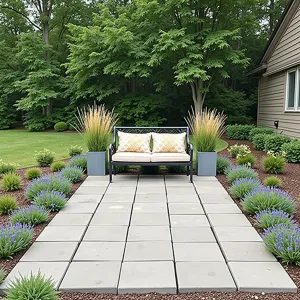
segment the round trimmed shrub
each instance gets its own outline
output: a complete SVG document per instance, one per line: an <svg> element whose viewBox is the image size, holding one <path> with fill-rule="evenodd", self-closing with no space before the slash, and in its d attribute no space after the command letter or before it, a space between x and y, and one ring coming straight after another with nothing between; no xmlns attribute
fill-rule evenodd
<svg viewBox="0 0 300 300"><path fill-rule="evenodd" d="M239 145L235 144L228 148L228 152L230 153L231 157L235 158L239 155L243 156L251 153L250 147L247 145Z"/></svg>
<svg viewBox="0 0 300 300"><path fill-rule="evenodd" d="M67 167L72 167L76 166L80 168L85 172L86 172L87 168L87 159L86 155L79 155L72 157L69 162Z"/></svg>
<svg viewBox="0 0 300 300"><path fill-rule="evenodd" d="M4 196L0 196L0 214L9 214L13 211L18 208L18 204L16 198L12 196L8 195L2 195Z"/></svg>
<svg viewBox="0 0 300 300"><path fill-rule="evenodd" d="M17 164L5 162L0 159L0 176L4 174L6 174L10 172L12 173L16 172L17 166Z"/></svg>
<svg viewBox="0 0 300 300"><path fill-rule="evenodd" d="M64 168L66 167L66 163L61 161L56 161L58 162L54 162L50 165L52 166L50 167L52 172L56 172L60 171Z"/></svg>
<svg viewBox="0 0 300 300"><path fill-rule="evenodd" d="M63 169L62 168L61 175L66 178L73 183L76 183L81 181L83 177L84 174L82 169L78 167L74 166L75 167L67 167Z"/></svg>
<svg viewBox="0 0 300 300"><path fill-rule="evenodd" d="M41 177L41 170L38 168L31 168L27 170L25 174L25 178L28 178L26 179L31 180Z"/></svg>
<svg viewBox="0 0 300 300"><path fill-rule="evenodd" d="M46 149L36 152L35 157L39 166L42 167L46 167L50 166L53 162L55 157L55 153L47 149Z"/></svg>
<svg viewBox="0 0 300 300"><path fill-rule="evenodd" d="M265 178L263 183L265 184L263 185L270 187L274 187L279 188L281 185L281 180L276 176L269 176Z"/></svg>
<svg viewBox="0 0 300 300"><path fill-rule="evenodd" d="M54 130L58 132L66 131L68 128L68 124L64 122L59 122L54 125Z"/></svg>
<svg viewBox="0 0 300 300"><path fill-rule="evenodd" d="M14 254L24 249L30 242L33 236L33 231L31 226L19 224L12 225L14 224L10 224L5 226L0 226L0 258L5 258L10 257Z"/></svg>
<svg viewBox="0 0 300 300"><path fill-rule="evenodd" d="M21 177L14 173L10 172L6 174L2 177L1 185L3 190L7 192L10 191L14 191L20 189L21 185Z"/></svg>
<svg viewBox="0 0 300 300"><path fill-rule="evenodd" d="M71 192L72 184L68 179L60 175L49 175L36 179L34 179L27 187L25 193L27 199L31 201L39 194L44 191L56 191L66 195Z"/></svg>
<svg viewBox="0 0 300 300"><path fill-rule="evenodd" d="M226 168L228 168L231 164L230 158L229 160L228 158L224 156L218 155L217 158L217 172L218 174L222 174L224 173Z"/></svg>
<svg viewBox="0 0 300 300"><path fill-rule="evenodd" d="M282 149L282 151L284 151L286 155L286 158L287 162L292 163L300 163L300 141L296 140L292 141L293 142L283 144Z"/></svg>
<svg viewBox="0 0 300 300"><path fill-rule="evenodd" d="M287 213L281 210L276 210L268 209L256 214L256 217L260 228L265 229L281 224L289 225L294 224L294 221L292 217Z"/></svg>
<svg viewBox="0 0 300 300"><path fill-rule="evenodd" d="M281 210L291 215L293 215L295 211L295 200L287 193L281 190L276 188L263 187L261 188L256 188L251 192L246 195L243 200L243 207L246 212L253 215L267 209Z"/></svg>
<svg viewBox="0 0 300 300"><path fill-rule="evenodd" d="M249 136L250 131L254 128L254 125L228 125L226 129L226 134L229 139L238 140L247 140Z"/></svg>
<svg viewBox="0 0 300 300"><path fill-rule="evenodd" d="M249 132L249 136L248 137L249 141L252 141L254 136L258 134L266 134L266 135L270 134L274 134L274 130L272 128L260 127L256 127L250 130L252 131Z"/></svg>
<svg viewBox="0 0 300 300"><path fill-rule="evenodd" d="M81 146L77 145L72 145L69 149L69 153L70 157L75 157L73 156L81 155L83 151L83 148Z"/></svg>
<svg viewBox="0 0 300 300"><path fill-rule="evenodd" d="M276 134L272 134L270 135L266 135L265 145L264 149L266 152L271 151L277 153L281 152L282 148L282 146L286 143L287 143L291 142L291 138L283 135Z"/></svg>
<svg viewBox="0 0 300 300"><path fill-rule="evenodd" d="M8 286L8 290L6 293L6 300L20 300L18 299L26 300L59 300L58 293L54 288L54 282L51 278L47 278L39 272L37 275L31 274L27 277L20 276L20 278L16 278L14 281L10 282Z"/></svg>
<svg viewBox="0 0 300 300"><path fill-rule="evenodd" d="M252 138L252 142L254 149L262 151L265 149L265 142L268 135L266 134L257 134Z"/></svg>
<svg viewBox="0 0 300 300"><path fill-rule="evenodd" d="M11 214L11 220L12 224L23 224L32 225L32 226L47 222L49 218L49 211L43 208L44 207L40 207L33 205L28 207L27 207L16 210Z"/></svg>
<svg viewBox="0 0 300 300"><path fill-rule="evenodd" d="M300 267L300 228L296 225L292 225L280 224L275 226L274 226L265 231L264 235L264 239L266 246L269 250L272 253L278 258L282 260L282 262L288 264L292 263Z"/></svg>
<svg viewBox="0 0 300 300"><path fill-rule="evenodd" d="M230 191L234 198L238 199L242 199L245 195L249 193L255 188L262 187L261 183L256 179L242 178L234 181L230 189Z"/></svg>
<svg viewBox="0 0 300 300"><path fill-rule="evenodd" d="M279 155L275 156L276 155L269 155L263 159L262 166L264 171L270 174L276 174L283 173L286 163L285 158Z"/></svg>
<svg viewBox="0 0 300 300"><path fill-rule="evenodd" d="M258 174L254 170L249 168L245 166L234 166L226 169L225 172L226 177L230 184L232 184L235 180L243 178L254 179L259 180Z"/></svg>
<svg viewBox="0 0 300 300"><path fill-rule="evenodd" d="M253 154L248 154L243 156L239 155L238 154L237 160L237 164L239 165L243 165L249 167L253 167L256 161L256 160Z"/></svg>
<svg viewBox="0 0 300 300"><path fill-rule="evenodd" d="M55 191L43 191L41 192L35 196L33 201L34 205L41 207L52 212L56 212L61 210L66 204L67 203L67 199L63 193Z"/></svg>

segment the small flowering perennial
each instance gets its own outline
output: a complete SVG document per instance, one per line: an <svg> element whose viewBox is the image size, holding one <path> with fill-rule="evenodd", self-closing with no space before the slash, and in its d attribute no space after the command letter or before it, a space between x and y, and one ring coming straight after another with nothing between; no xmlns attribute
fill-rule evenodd
<svg viewBox="0 0 300 300"><path fill-rule="evenodd" d="M85 172L86 172L87 168L87 156L85 155L77 155L73 157L69 160L68 167L72 167L76 166L80 168Z"/></svg>
<svg viewBox="0 0 300 300"><path fill-rule="evenodd" d="M64 194L60 192L54 191L42 191L36 196L35 197L33 203L37 206L41 207L52 212L56 212L61 210L66 204L67 200Z"/></svg>
<svg viewBox="0 0 300 300"><path fill-rule="evenodd" d="M256 179L246 178L242 178L234 181L230 189L232 196L237 199L242 199L244 196L250 192L255 188L262 187L261 183Z"/></svg>
<svg viewBox="0 0 300 300"><path fill-rule="evenodd" d="M16 223L22 224L33 225L37 225L48 221L49 217L49 211L41 207L40 207L34 205L27 207L16 210L11 214L11 220L12 224L18 224Z"/></svg>
<svg viewBox="0 0 300 300"><path fill-rule="evenodd" d="M252 153L249 146L247 145L238 145L236 144L230 147L229 147L228 151L233 158L236 158L238 156L243 157L241 156L245 156Z"/></svg>
<svg viewBox="0 0 300 300"><path fill-rule="evenodd" d="M271 227L275 226L279 224L290 225L294 224L294 220L293 219L289 214L281 210L268 209L256 214L256 217L259 224L260 228L267 229Z"/></svg>
<svg viewBox="0 0 300 300"><path fill-rule="evenodd" d="M293 224L291 225L284 224L280 224L270 228L265 231L264 236L264 240L266 245L270 252L272 252L275 256L279 258L285 263L292 263L300 267L300 230L298 226Z"/></svg>
<svg viewBox="0 0 300 300"><path fill-rule="evenodd" d="M61 175L66 178L73 183L77 183L77 182L81 181L81 180L83 176L83 170L79 167L75 166L73 167L67 167L61 170Z"/></svg>
<svg viewBox="0 0 300 300"><path fill-rule="evenodd" d="M243 207L245 211L252 215L267 209L281 210L289 214L289 215L293 215L295 208L295 200L287 193L276 188L263 187L261 188L256 188L251 192L246 195L243 200Z"/></svg>
<svg viewBox="0 0 300 300"><path fill-rule="evenodd" d="M243 178L254 179L258 180L259 179L258 175L254 170L249 168L245 166L235 166L231 167L228 167L225 171L225 173L226 177L230 184L232 184L235 180Z"/></svg>
<svg viewBox="0 0 300 300"><path fill-rule="evenodd" d="M33 231L31 226L19 224L15 224L15 225L10 224L5 226L0 226L0 258L5 258L10 257L14 254L24 249L30 242L33 236Z"/></svg>
<svg viewBox="0 0 300 300"><path fill-rule="evenodd" d="M72 187L72 183L66 178L60 175L50 175L35 179L28 185L26 189L25 194L28 200L33 201L34 197L36 196L43 191L56 191L62 193L66 195L70 192Z"/></svg>

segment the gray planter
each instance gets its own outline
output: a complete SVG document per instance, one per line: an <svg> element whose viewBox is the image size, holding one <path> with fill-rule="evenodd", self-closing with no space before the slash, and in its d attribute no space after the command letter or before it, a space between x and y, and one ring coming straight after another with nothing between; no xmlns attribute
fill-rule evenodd
<svg viewBox="0 0 300 300"><path fill-rule="evenodd" d="M105 176L106 174L106 151L102 151L104 152L87 152L87 174L91 176Z"/></svg>
<svg viewBox="0 0 300 300"><path fill-rule="evenodd" d="M217 152L197 152L197 175L200 176L216 176Z"/></svg>

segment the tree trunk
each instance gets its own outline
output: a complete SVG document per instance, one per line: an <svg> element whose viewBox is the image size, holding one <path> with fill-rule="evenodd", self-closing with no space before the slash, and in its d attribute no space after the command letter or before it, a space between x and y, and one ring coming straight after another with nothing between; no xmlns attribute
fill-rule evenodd
<svg viewBox="0 0 300 300"><path fill-rule="evenodd" d="M194 109L195 113L202 113L205 96L201 90L203 87L203 81L198 79L196 79L191 83L190 83L192 91L193 102L194 104Z"/></svg>

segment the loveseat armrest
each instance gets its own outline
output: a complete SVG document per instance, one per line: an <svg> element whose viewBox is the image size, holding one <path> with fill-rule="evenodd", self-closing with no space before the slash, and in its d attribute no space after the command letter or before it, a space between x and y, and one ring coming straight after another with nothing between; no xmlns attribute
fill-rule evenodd
<svg viewBox="0 0 300 300"><path fill-rule="evenodd" d="M187 152L190 156L190 160L192 163L193 159L193 145L190 143L188 143L187 146Z"/></svg>

